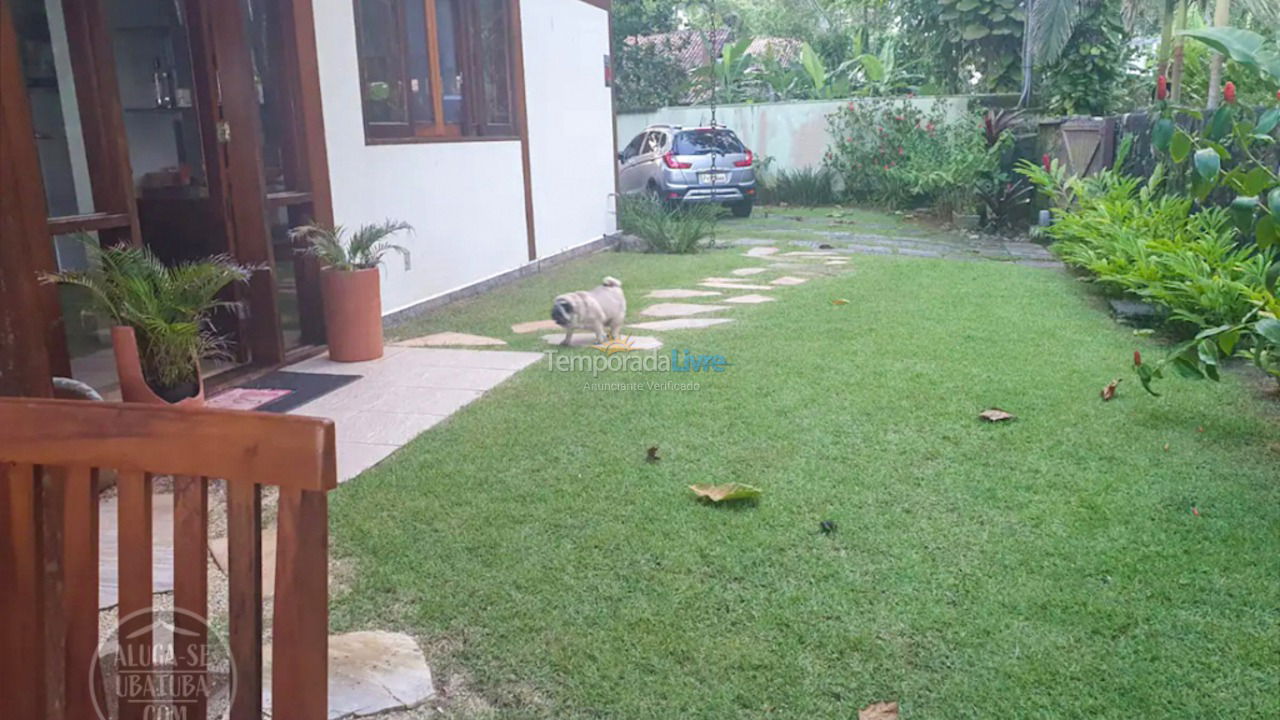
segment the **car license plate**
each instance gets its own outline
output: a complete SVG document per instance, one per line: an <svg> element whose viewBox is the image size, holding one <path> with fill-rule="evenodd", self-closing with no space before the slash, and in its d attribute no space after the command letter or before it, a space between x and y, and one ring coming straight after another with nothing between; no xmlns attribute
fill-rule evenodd
<svg viewBox="0 0 1280 720"><path fill-rule="evenodd" d="M713 172L709 173L703 173L701 177L702 184L723 184L728 182L728 173L724 172Z"/></svg>

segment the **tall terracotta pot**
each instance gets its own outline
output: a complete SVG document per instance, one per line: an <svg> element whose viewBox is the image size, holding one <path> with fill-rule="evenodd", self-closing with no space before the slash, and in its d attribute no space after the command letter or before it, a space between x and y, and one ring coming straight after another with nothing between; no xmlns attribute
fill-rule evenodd
<svg viewBox="0 0 1280 720"><path fill-rule="evenodd" d="M379 270L374 268L351 271L342 271L326 268L321 272L321 289L323 298L325 325L330 359L337 362L355 362L377 359L383 355L383 344Z"/></svg>
<svg viewBox="0 0 1280 720"><path fill-rule="evenodd" d="M115 326L110 329L122 399L126 402L132 402L190 408L204 407L204 385L198 367L198 360L193 358L193 363L197 363L197 394L172 403L157 395L146 382L142 370L135 332L131 326Z"/></svg>

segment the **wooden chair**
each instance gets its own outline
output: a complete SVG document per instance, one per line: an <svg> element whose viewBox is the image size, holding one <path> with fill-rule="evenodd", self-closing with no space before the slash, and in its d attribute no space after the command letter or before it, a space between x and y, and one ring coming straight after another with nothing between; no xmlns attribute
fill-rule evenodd
<svg viewBox="0 0 1280 720"><path fill-rule="evenodd" d="M273 640L273 719L322 720L327 717L327 492L336 486L334 426L329 420L260 413L59 400L0 399L0 650L0 704L6 717L58 720L96 720L105 689L92 671L98 644L98 516L97 469L110 467L119 473L119 654L122 669L130 670L129 654L151 646L152 594L152 475L175 475L174 536L175 669L168 675L205 678L203 648L207 635L205 624L194 619L207 617L208 478L225 478L227 489L230 654L236 673L230 716L234 720L262 718L262 625L261 487L279 487ZM120 720L179 716L151 701L120 701ZM207 705L198 697L181 716L204 719Z"/></svg>

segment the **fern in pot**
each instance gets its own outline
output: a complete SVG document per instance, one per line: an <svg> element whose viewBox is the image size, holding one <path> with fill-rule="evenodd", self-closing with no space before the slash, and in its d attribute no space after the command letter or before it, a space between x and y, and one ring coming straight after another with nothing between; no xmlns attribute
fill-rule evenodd
<svg viewBox="0 0 1280 720"><path fill-rule="evenodd" d="M380 358L383 353L379 267L388 253L395 252L404 259L406 271L409 267L409 250L391 241L394 235L412 231L412 226L402 221L387 220L381 223L363 225L350 233L343 226L311 225L298 227L291 231L292 239L308 242L311 253L321 262L321 289L330 360L341 362L356 362Z"/></svg>
<svg viewBox="0 0 1280 720"><path fill-rule="evenodd" d="M203 403L203 386L200 368L201 359L229 359L229 342L215 333L210 317L217 310L237 305L217 297L229 285L246 282L258 266L241 265L225 254L167 267L146 247L118 246L104 248L89 236L81 236L88 255L88 269L43 275L41 281L79 287L88 293L94 309L112 321L111 333L122 396L125 401L187 405Z"/></svg>

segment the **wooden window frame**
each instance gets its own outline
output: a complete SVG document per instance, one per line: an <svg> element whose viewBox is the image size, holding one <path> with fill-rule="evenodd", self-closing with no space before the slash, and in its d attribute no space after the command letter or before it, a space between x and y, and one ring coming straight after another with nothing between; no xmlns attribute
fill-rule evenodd
<svg viewBox="0 0 1280 720"><path fill-rule="evenodd" d="M396 0L397 27L405 27L404 2L422 2L424 7L424 29L427 49L432 110L432 124L415 121L410 94L406 43L400 42L397 47L404 86L401 90L407 122L371 123L365 114L362 121L366 145L386 145L449 142L519 141L523 139L523 120L520 105L523 88L519 36L518 0L503 0L506 13L507 89L511 120L510 124L494 125L486 124L482 85L483 60L473 42L477 20L474 5L466 0L454 0L455 41L458 45L459 71L463 78L462 123L448 124L444 119L444 99L436 6L435 0ZM366 112L365 98L366 65L361 47L362 37L360 0L353 1L362 115Z"/></svg>

